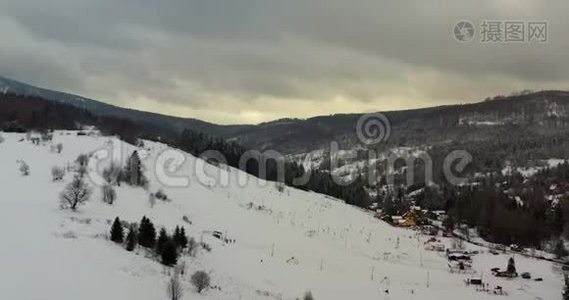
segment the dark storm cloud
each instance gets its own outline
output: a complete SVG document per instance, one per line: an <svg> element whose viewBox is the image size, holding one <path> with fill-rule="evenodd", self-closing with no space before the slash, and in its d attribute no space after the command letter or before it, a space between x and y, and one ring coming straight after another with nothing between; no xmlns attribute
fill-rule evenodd
<svg viewBox="0 0 569 300"><path fill-rule="evenodd" d="M390 1L368 0L273 1L269 0L197 1L179 0L165 1L95 1L73 0L38 1L0 0L0 30L4 43L0 50L1 75L48 87L77 93L126 106L223 122L257 122L286 116L299 117L328 113L406 108L478 100L483 97L525 88L567 88L569 73L569 39L564 32L569 26L564 14L569 7L567 1ZM460 19L472 20L477 26L484 20L545 20L549 22L549 42L544 44L484 44L477 41L461 45L452 38L452 26Z"/></svg>

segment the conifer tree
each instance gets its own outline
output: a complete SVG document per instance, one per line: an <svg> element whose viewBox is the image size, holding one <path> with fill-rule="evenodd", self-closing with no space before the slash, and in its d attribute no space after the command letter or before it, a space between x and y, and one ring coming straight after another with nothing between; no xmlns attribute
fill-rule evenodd
<svg viewBox="0 0 569 300"><path fill-rule="evenodd" d="M149 219L148 222L148 235L147 233L148 247L150 248L154 247L156 238L156 232L155 228L153 224Z"/></svg>
<svg viewBox="0 0 569 300"><path fill-rule="evenodd" d="M138 227L138 241L137 241L141 246L145 246L145 231L148 227L148 219L145 217L147 216L143 216Z"/></svg>
<svg viewBox="0 0 569 300"><path fill-rule="evenodd" d="M185 229L182 227L176 226L175 233L174 231L173 239L177 247L182 248L182 249L186 247L188 242L188 241L187 237L185 233Z"/></svg>
<svg viewBox="0 0 569 300"><path fill-rule="evenodd" d="M177 225L174 231L174 233L172 237L172 238L177 247L179 247L180 231L179 225L178 227Z"/></svg>
<svg viewBox="0 0 569 300"><path fill-rule="evenodd" d="M136 230L134 226L131 226L127 235L126 240L126 250L129 251L133 251L136 246L137 242L137 239Z"/></svg>
<svg viewBox="0 0 569 300"><path fill-rule="evenodd" d="M144 216L141 221L140 224L138 238L138 243L142 246L148 248L153 248L155 245L156 233L155 228L151 221L147 218Z"/></svg>
<svg viewBox="0 0 569 300"><path fill-rule="evenodd" d="M507 272L512 274L516 273L515 261L514 261L513 257L510 257L508 261L507 270Z"/></svg>
<svg viewBox="0 0 569 300"><path fill-rule="evenodd" d="M157 254L161 255L164 249L165 244L170 240L170 239L165 228L162 228L160 231L159 236L156 242L156 250Z"/></svg>
<svg viewBox="0 0 569 300"><path fill-rule="evenodd" d="M169 266L175 265L177 262L177 258L178 256L176 244L170 239L163 245L163 250L161 254L162 264Z"/></svg>
<svg viewBox="0 0 569 300"><path fill-rule="evenodd" d="M140 186L144 184L144 180L140 158L137 151L134 151L129 158L126 164L122 174L123 180L131 185L136 186Z"/></svg>
<svg viewBox="0 0 569 300"><path fill-rule="evenodd" d="M123 232L123 228L120 219L117 217L116 217L112 225L110 235L111 233L111 240L116 243L122 243L123 241L124 234Z"/></svg>
<svg viewBox="0 0 569 300"><path fill-rule="evenodd" d="M312 291L307 291L304 296L303 299L304 300L314 300L314 298L311 292Z"/></svg>
<svg viewBox="0 0 569 300"><path fill-rule="evenodd" d="M188 239L186 235L184 227L181 227L180 230L180 235L178 243L179 247L183 248L182 249L187 247L188 241Z"/></svg>

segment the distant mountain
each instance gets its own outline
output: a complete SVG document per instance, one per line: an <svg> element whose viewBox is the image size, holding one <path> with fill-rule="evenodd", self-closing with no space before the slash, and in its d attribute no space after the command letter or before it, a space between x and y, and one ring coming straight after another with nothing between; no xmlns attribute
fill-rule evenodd
<svg viewBox="0 0 569 300"><path fill-rule="evenodd" d="M541 91L513 96L496 96L477 103L457 105L451 105L420 109L384 112L389 121L391 136L385 146L431 145L455 140L468 141L480 141L518 134L538 134L569 129L569 92L559 91ZM21 95L36 96L50 100L66 103L86 109L96 115L121 117L129 120L180 131L187 128L213 136L240 143L247 148L263 150L273 149L285 154L296 154L324 148L332 141L339 141L342 147L348 149L360 144L355 133L358 120L364 114L339 114L302 119L282 119L255 125L218 125L195 119L174 117L119 107L79 96L40 88L16 81L0 77L0 92L10 92Z"/></svg>
<svg viewBox="0 0 569 300"><path fill-rule="evenodd" d="M392 146L433 144L455 140L483 140L498 137L498 131L514 126L516 132L506 131L507 134L515 134L569 129L569 92L559 91L542 91L528 94L507 97L499 96L476 103L460 105L450 105L430 108L384 112L389 121L391 135L387 144ZM331 140L340 142L345 148L350 148L359 143L356 137L356 127L358 120L364 114L337 114L339 115L322 116L306 119L287 119L246 127L234 133L231 137L246 147L262 149L275 149L289 154L306 152L327 146Z"/></svg>
<svg viewBox="0 0 569 300"><path fill-rule="evenodd" d="M71 94L45 89L2 77L0 77L0 92L5 94L10 93L26 96L32 96L68 104L85 109L96 115L105 116L114 116L128 119L135 122L139 122L143 121L158 127L164 127L180 131L187 128L197 131L203 132L215 136L230 135L235 131L249 127L246 125L235 125L227 126L214 124L199 120L190 118L181 118L119 107L83 97Z"/></svg>

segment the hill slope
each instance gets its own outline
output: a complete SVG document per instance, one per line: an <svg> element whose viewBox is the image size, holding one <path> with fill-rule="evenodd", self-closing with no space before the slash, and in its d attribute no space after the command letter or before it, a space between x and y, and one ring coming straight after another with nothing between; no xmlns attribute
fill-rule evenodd
<svg viewBox="0 0 569 300"><path fill-rule="evenodd" d="M495 299L494 295L464 285L463 279L480 276L492 286L501 285L512 299L559 299L563 284L561 276L551 263L515 256L518 272L531 271L534 277L543 277L543 282L497 279L489 274L492 267L505 267L508 255L490 255L483 248L469 247L484 252L474 257L475 275L449 273L446 259L440 254L423 250L424 237L409 230L394 228L374 218L370 214L325 196L284 187L281 192L275 185L246 175L235 169L206 166L207 177L194 175L194 167L202 161L184 153L186 160L175 174L190 176L189 186L175 188L163 186L157 178L155 167L158 156L169 148L162 144L146 141L144 148L136 148L111 137L91 136L76 136L76 132L56 131L53 143L63 143L63 151L60 155L50 151L50 143L34 145L21 134L3 134L5 141L0 144L0 179L4 193L0 200L0 223L6 232L0 252L0 282L4 283L0 293L1 299L164 299L165 283L172 271L163 267L141 249L129 253L108 240L110 221L117 216L130 222L137 222L145 214L159 227L165 226L171 233L173 226L184 225L188 235L211 245L211 253L201 249L195 257L183 255L189 273L202 269L211 273L213 283L220 289L210 289L202 295L195 294L187 276L183 278L184 299L296 299L309 289L317 299L346 299L356 296L360 299ZM59 210L57 196L73 175L68 173L63 182L52 182L50 172L52 166L70 166L79 154L94 153L89 167L91 176L108 163L109 159L97 160L105 153L120 153L114 160L125 158L136 149L141 153L149 181L148 191L123 185L117 188L118 198L114 205L102 203L99 188L94 187L91 201L76 212ZM163 189L172 202L159 202L153 207L148 203L149 193ZM20 176L16 160L24 160L30 165L30 176ZM220 231L235 243L226 244L210 236L213 230ZM239 185L238 176L249 179L247 184ZM228 179L227 186L218 180L226 175ZM449 245L449 240L441 237L442 243ZM184 217L192 221L191 225L183 221Z"/></svg>

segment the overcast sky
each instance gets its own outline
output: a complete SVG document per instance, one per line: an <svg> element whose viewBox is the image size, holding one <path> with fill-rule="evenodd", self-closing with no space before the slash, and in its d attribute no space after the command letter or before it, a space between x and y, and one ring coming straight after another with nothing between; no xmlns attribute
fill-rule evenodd
<svg viewBox="0 0 569 300"><path fill-rule="evenodd" d="M486 97L526 89L569 89L569 1L481 0L418 1L372 0L227 0L169 0L165 1L129 0L0 0L0 75L44 87L73 93L122 106L180 116L197 118L218 123L256 123L284 117L305 117L335 113L381 111L477 101ZM548 43L481 43L480 23L484 20L548 21ZM453 38L453 26L462 19L473 21L477 34L472 42L460 43Z"/></svg>

